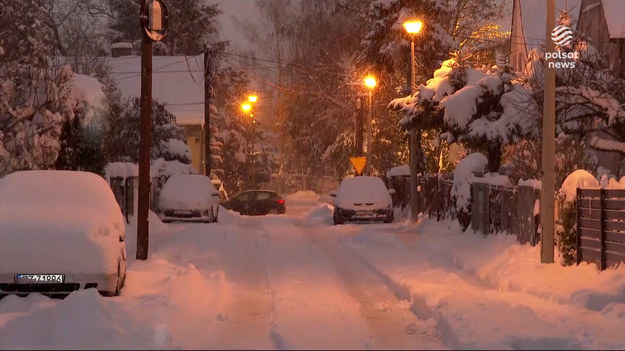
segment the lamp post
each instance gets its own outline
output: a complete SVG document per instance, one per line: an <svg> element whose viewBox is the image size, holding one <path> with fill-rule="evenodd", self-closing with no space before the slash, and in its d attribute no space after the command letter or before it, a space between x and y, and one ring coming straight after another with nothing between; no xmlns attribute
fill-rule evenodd
<svg viewBox="0 0 625 351"><path fill-rule="evenodd" d="M417 174L418 156L420 147L420 133L417 133L416 126L410 129L409 141L410 169L410 197L411 219L414 223L418 218L419 208L419 202L417 198ZM411 36L411 96L416 92L415 71L415 45L414 38L417 33L419 33L423 25L422 21L413 21L409 22L405 22L403 25L405 29Z"/></svg>
<svg viewBox="0 0 625 351"><path fill-rule="evenodd" d="M369 91L369 99L368 103L369 105L368 109L367 128L366 153L366 173L371 176L371 164L372 156L371 158L372 142L372 92L376 85L376 80L373 76L369 75L364 80L365 85Z"/></svg>

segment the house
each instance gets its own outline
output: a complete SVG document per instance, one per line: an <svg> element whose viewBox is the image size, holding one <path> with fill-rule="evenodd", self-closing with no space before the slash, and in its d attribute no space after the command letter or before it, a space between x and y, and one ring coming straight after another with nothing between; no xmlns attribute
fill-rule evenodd
<svg viewBox="0 0 625 351"><path fill-rule="evenodd" d="M567 10L571 20L571 27L594 44L599 52L605 53L611 70L618 77L625 78L625 18L623 14L625 10L625 1L621 0L556 0L556 10ZM527 53L532 49L545 43L546 33L546 2L542 0L514 0L513 5L511 32L510 63L518 71L523 70L527 61ZM620 164L625 156L625 143L618 140L615 136L605 132L599 132L591 138L590 142L597 157L597 165L609 173L616 175Z"/></svg>
<svg viewBox="0 0 625 351"><path fill-rule="evenodd" d="M625 3L621 0L582 0L581 5L577 30L591 39L598 51L606 54L610 67L614 74L621 78L625 78Z"/></svg>
<svg viewBox="0 0 625 351"><path fill-rule="evenodd" d="M168 112L172 113L176 118L176 123L184 128L186 135L186 143L191 152L192 165L198 173L205 174L204 162L205 158L204 151L205 140L204 135L204 96L203 55L197 56L153 56L152 81L152 97L165 105ZM118 87L124 95L140 97L141 89L141 56L126 55L108 58L108 62L111 69L111 74Z"/></svg>
<svg viewBox="0 0 625 351"><path fill-rule="evenodd" d="M511 35L510 58L510 64L518 71L522 71L526 64L529 51L546 43L546 6L547 2L544 0L513 0L512 7ZM578 13L574 10L579 9L582 0L556 0L556 19L560 11L566 10L571 18L573 30L578 18Z"/></svg>

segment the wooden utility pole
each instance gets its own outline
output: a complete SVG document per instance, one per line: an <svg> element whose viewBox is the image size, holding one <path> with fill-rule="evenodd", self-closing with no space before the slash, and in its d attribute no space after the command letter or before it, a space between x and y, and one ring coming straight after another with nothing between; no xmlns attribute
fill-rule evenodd
<svg viewBox="0 0 625 351"><path fill-rule="evenodd" d="M356 156L361 156L363 153L363 142L364 130L363 126L364 118L364 110L362 106L362 101L360 97L358 97L357 100L356 124L355 139L356 137Z"/></svg>
<svg viewBox="0 0 625 351"><path fill-rule="evenodd" d="M549 68L549 61L554 59L549 60L545 60L544 74L545 78L543 116L543 120L542 173L540 210L541 230L541 263L554 263L554 203L555 181L555 68ZM555 0L548 0L547 4L546 37L547 46L545 51L550 53L555 51L555 46L553 40L551 40L551 32L555 26Z"/></svg>
<svg viewBox="0 0 625 351"><path fill-rule="evenodd" d="M150 198L150 159L151 137L152 94L152 43L142 29L141 73L141 93L140 100L141 108L140 131L139 168L138 203L137 234L136 259L145 261L148 257L149 233L149 223L148 218ZM144 7L144 0L139 0L142 10Z"/></svg>
<svg viewBox="0 0 625 351"><path fill-rule="evenodd" d="M205 172L206 176L210 177L211 171L211 145L210 122L210 103L212 86L211 77L211 51L207 48L204 53L204 138Z"/></svg>

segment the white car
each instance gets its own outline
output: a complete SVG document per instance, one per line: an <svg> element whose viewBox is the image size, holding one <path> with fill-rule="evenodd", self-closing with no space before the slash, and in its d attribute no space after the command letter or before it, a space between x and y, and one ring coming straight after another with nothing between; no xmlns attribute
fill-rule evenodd
<svg viewBox="0 0 625 351"><path fill-rule="evenodd" d="M330 195L334 197L334 203L333 220L334 224L342 224L348 221L358 221L381 220L387 223L392 223L394 218L391 195L394 190L388 190L381 178L368 176L358 176L343 179L340 184L337 192L331 192Z"/></svg>
<svg viewBox="0 0 625 351"><path fill-rule="evenodd" d="M163 222L182 221L217 222L218 218L219 202L219 193L215 188L210 178L206 176L198 174L186 174L184 175L172 175L165 183L158 199L158 214Z"/></svg>
<svg viewBox="0 0 625 351"><path fill-rule="evenodd" d="M110 187L103 178L93 173L74 171L39 170L14 172L0 179L0 295L14 294L23 295L36 292L48 295L65 295L79 289L96 288L103 296L119 295L126 276L126 264L125 221L119 206Z"/></svg>

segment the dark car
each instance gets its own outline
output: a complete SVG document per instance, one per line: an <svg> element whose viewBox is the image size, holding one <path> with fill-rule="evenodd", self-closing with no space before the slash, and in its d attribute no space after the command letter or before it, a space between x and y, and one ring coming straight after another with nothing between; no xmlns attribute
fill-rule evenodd
<svg viewBox="0 0 625 351"><path fill-rule="evenodd" d="M284 199L274 191L266 190L248 190L237 195L222 203L224 208L238 212L242 215L255 215L278 214L284 214L286 211Z"/></svg>

